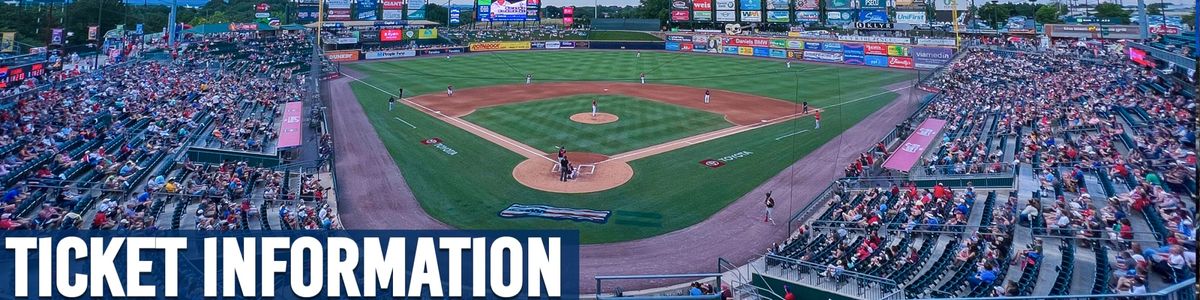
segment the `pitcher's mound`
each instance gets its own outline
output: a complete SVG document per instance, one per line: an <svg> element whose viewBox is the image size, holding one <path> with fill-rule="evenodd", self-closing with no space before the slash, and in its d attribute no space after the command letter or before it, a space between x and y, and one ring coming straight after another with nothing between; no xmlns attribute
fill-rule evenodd
<svg viewBox="0 0 1200 300"><path fill-rule="evenodd" d="M629 181L633 175L633 170L628 164L622 161L608 161L598 164L597 162L605 161L609 157L599 154L575 152L568 152L566 157L577 170L576 177L565 182L560 180L560 173L556 167L557 154L546 155L550 159L536 158L530 158L520 163L514 168L513 175L516 180L522 184L531 188L548 192L565 193L587 193L601 191L617 187Z"/></svg>
<svg viewBox="0 0 1200 300"><path fill-rule="evenodd" d="M615 122L620 118L614 114L604 113L598 113L593 117L589 111L585 113L578 113L571 116L570 119L573 121L586 124L603 124Z"/></svg>

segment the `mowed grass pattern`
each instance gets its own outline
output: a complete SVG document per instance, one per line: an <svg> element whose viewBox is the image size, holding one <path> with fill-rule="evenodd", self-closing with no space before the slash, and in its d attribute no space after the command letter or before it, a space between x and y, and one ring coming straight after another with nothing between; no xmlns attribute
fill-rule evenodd
<svg viewBox="0 0 1200 300"><path fill-rule="evenodd" d="M548 153L556 151L555 146L561 145L572 151L579 151L612 155L731 126L721 115L645 99L616 95L576 95L574 96L482 108L464 117L469 121ZM592 99L596 99L601 112L611 113L620 117L617 122L605 124L582 124L568 119L572 114L590 112Z"/></svg>
<svg viewBox="0 0 1200 300"><path fill-rule="evenodd" d="M781 61L728 56L643 52L640 63L631 51L574 51L520 52L458 56L447 62L442 58L404 60L344 65L367 73L366 83L352 82L351 88L424 210L438 220L460 229L558 229L579 230L584 243L603 243L641 239L685 228L705 219L820 146L896 98L897 94L884 91L882 86L917 77L915 73L797 63L787 70ZM453 81L457 88L524 82L523 72L534 72L536 80L599 80L628 77L627 82L635 80L638 70L654 68L655 63L662 64L649 78L690 76L706 78L678 79L666 83L717 88L796 101L802 99L817 107L845 103L822 112L822 129L814 130L810 116L682 148L674 151L633 161L634 178L624 185L604 192L566 195L533 190L522 185L511 177L512 168L525 157L410 107L400 106L393 112L386 111L387 94L378 89L394 93L397 88L406 88L406 94L443 92L447 81ZM549 220L537 218L509 219L497 217L497 213L513 203L534 204L613 211L608 224ZM742 151L754 152L715 170L702 166L698 161L730 155ZM459 154L452 156L418 142L429 137L439 137ZM824 187L786 186L774 190L776 197L787 197L795 191ZM801 166L784 175L794 177L813 176ZM801 207L776 207L780 220ZM761 214L746 216L746 222L761 222ZM840 157L819 157L819 162L834 163ZM355 199L355 201L392 201L388 199ZM394 118L401 118L417 127L412 128ZM511 70L506 63L520 63Z"/></svg>

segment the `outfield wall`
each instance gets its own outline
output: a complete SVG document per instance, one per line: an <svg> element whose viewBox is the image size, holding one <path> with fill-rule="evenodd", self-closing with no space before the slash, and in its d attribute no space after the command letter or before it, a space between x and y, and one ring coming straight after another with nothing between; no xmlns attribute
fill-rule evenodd
<svg viewBox="0 0 1200 300"><path fill-rule="evenodd" d="M931 70L945 65L954 57L955 49L951 47L913 45L878 41L870 42L816 40L793 38L773 38L694 34L672 34L667 36L663 49L670 51L708 53L786 59L888 68Z"/></svg>

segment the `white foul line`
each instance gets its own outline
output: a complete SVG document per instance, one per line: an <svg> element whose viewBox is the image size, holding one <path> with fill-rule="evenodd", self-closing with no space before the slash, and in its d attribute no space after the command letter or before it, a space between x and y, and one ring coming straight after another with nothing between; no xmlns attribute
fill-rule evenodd
<svg viewBox="0 0 1200 300"><path fill-rule="evenodd" d="M426 110L443 118L454 121L462 125L470 128L513 146L522 150L530 153L537 157L540 157L553 162L554 160L544 155L547 154L531 149L527 146L515 143L504 137L496 135L487 130L470 123L457 118L448 116L440 112L427 107L412 101L402 99L401 100ZM383 89L354 77L347 74L342 74L345 76L374 88L386 94L397 96Z"/></svg>
<svg viewBox="0 0 1200 300"><path fill-rule="evenodd" d="M783 139L787 137L796 136L796 134L804 133L810 131L808 130L803 130L801 131L800 131L784 134L784 136L776 138L774 139L777 140Z"/></svg>
<svg viewBox="0 0 1200 300"><path fill-rule="evenodd" d="M398 117L395 117L395 119L400 121L406 124L414 129L418 128L416 127L412 124Z"/></svg>

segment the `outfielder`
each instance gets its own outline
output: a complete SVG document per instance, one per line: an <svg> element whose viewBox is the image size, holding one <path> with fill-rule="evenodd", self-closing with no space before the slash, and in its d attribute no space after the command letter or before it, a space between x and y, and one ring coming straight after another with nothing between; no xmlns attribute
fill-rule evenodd
<svg viewBox="0 0 1200 300"><path fill-rule="evenodd" d="M704 95L704 103L707 104L710 102L710 91L707 89L706 88Z"/></svg>
<svg viewBox="0 0 1200 300"><path fill-rule="evenodd" d="M641 73L640 76L640 78L641 84L645 84L645 73Z"/></svg>
<svg viewBox="0 0 1200 300"><path fill-rule="evenodd" d="M453 85L448 85L447 90L447 96L453 96L454 91L453 89Z"/></svg>
<svg viewBox="0 0 1200 300"><path fill-rule="evenodd" d="M639 58L640 58L640 51L637 51L636 53L636 57Z"/></svg>
<svg viewBox="0 0 1200 300"><path fill-rule="evenodd" d="M388 109L389 111L393 111L394 106L395 102L395 97L389 97L388 104Z"/></svg>
<svg viewBox="0 0 1200 300"><path fill-rule="evenodd" d="M786 62L787 69L788 67L790 70L791 66L791 62L792 61L788 60Z"/></svg>
<svg viewBox="0 0 1200 300"><path fill-rule="evenodd" d="M526 82L527 86L529 84L531 84L532 78L532 73L528 73L530 74L527 74Z"/></svg>

